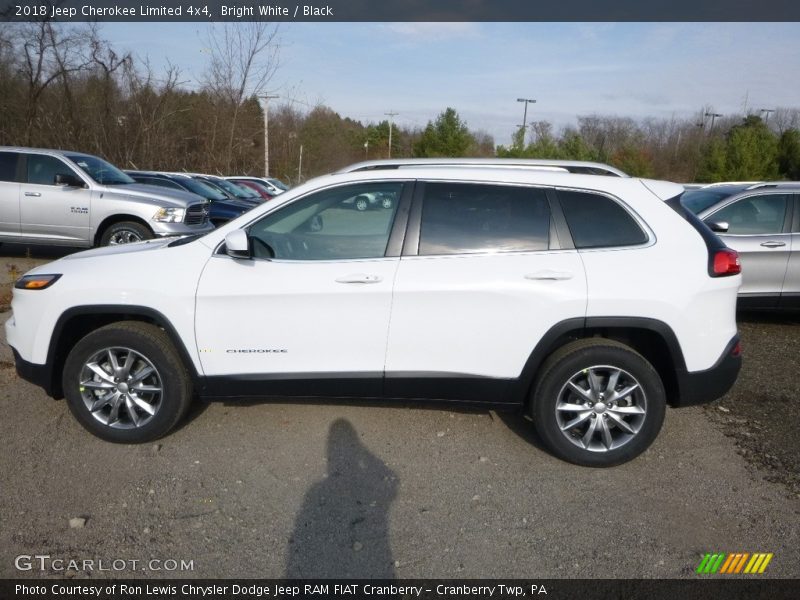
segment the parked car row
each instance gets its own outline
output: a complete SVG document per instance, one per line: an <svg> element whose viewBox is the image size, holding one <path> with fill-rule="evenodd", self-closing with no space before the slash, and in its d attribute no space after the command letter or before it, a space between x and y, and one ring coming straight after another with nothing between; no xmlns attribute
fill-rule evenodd
<svg viewBox="0 0 800 600"><path fill-rule="evenodd" d="M88 247L130 243L158 237L203 234L273 197L280 182L252 177L221 178L207 175L142 171L125 172L98 157L78 152L16 147L0 147L0 242ZM240 178L249 184L243 187L234 182Z"/></svg>

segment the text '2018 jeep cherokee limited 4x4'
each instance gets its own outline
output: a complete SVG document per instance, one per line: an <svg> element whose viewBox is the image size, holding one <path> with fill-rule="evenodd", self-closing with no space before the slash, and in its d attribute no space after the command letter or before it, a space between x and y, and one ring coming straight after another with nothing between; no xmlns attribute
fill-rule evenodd
<svg viewBox="0 0 800 600"><path fill-rule="evenodd" d="M738 257L676 200L683 188L671 183L526 168L500 169L489 163L345 172L311 180L202 237L159 241L86 251L34 269L17 282L6 332L20 374L66 400L77 421L96 436L115 442L144 442L166 434L183 417L193 396L208 398L313 396L453 400L527 410L543 440L558 456L581 465L616 465L643 453L660 431L666 407L706 402L721 396L734 384L741 362L735 318L736 293L740 283ZM389 209L352 211L352 199L367 193L394 199Z"/></svg>

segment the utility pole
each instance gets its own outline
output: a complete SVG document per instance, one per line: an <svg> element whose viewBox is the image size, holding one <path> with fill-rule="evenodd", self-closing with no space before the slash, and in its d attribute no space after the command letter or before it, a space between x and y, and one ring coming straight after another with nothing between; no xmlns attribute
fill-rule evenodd
<svg viewBox="0 0 800 600"><path fill-rule="evenodd" d="M710 131L713 131L714 123L715 123L715 119L719 117L722 117L723 115L719 113L707 112L705 114L706 117L711 117L712 121L711 122Z"/></svg>
<svg viewBox="0 0 800 600"><path fill-rule="evenodd" d="M269 117L268 106L269 100L278 98L280 96L274 95L266 95L261 97L264 101L263 107L264 115L264 171L265 177L270 177L269 160L269 146L268 127Z"/></svg>
<svg viewBox="0 0 800 600"><path fill-rule="evenodd" d="M523 133L522 134L522 145L524 148L525 142L525 136L527 124L527 109L529 103L536 103L536 99L518 98L517 101L525 103L524 106L524 112L522 128Z"/></svg>
<svg viewBox="0 0 800 600"><path fill-rule="evenodd" d="M298 183L302 183L302 168L303 150L303 146L301 143L299 153L298 178Z"/></svg>
<svg viewBox="0 0 800 600"><path fill-rule="evenodd" d="M399 113L391 111L383 114L389 117L389 145L388 158L391 158L392 148L392 143L393 117L398 115Z"/></svg>

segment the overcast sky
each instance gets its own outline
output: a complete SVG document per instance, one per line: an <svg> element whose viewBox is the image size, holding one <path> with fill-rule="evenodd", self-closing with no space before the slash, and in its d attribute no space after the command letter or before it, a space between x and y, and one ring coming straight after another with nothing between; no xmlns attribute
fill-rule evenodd
<svg viewBox="0 0 800 600"><path fill-rule="evenodd" d="M546 119L558 127L575 123L577 115L606 114L636 117L689 117L707 103L723 114L777 107L800 107L800 23L577 23L295 23L281 25L280 34L282 46L280 68L271 83L271 92L312 105L322 102L342 115L366 122L381 121L390 110L400 114L394 119L402 125L422 127L448 106L453 106L472 129L482 129L493 135L497 144L508 144L515 127L522 123L523 105L515 100L521 96L538 100L529 107L528 120ZM186 87L196 87L207 57L204 26L190 23L109 23L102 26L103 35L117 47L127 48L160 68L167 60L181 68Z"/></svg>

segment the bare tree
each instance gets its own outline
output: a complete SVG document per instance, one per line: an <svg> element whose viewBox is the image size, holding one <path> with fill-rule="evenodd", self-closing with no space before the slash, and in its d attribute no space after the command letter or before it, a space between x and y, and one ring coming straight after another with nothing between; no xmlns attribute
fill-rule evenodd
<svg viewBox="0 0 800 600"><path fill-rule="evenodd" d="M227 142L222 162L227 172L232 172L232 166L237 139L237 128L240 112L246 99L263 95L278 66L279 53L280 47L278 41L278 25L265 22L249 22L247 23L227 23L214 25L207 39L211 58L205 77L205 88L215 96L229 113Z"/></svg>

